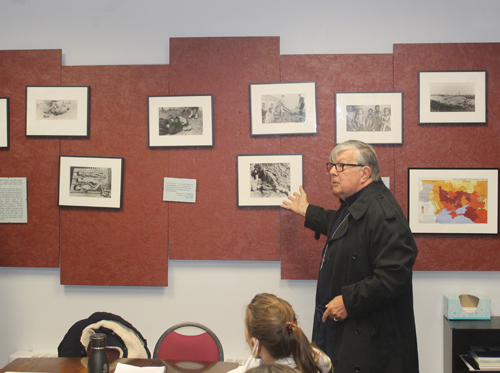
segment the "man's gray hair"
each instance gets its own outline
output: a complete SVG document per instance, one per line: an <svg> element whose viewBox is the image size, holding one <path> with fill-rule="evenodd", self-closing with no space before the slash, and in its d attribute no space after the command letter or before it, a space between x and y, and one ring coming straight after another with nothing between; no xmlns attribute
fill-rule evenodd
<svg viewBox="0 0 500 373"><path fill-rule="evenodd" d="M356 154L356 162L362 165L371 167L371 179L375 182L381 181L380 170L378 163L376 154L372 146L361 141L355 140L349 140L344 142L337 145L332 151L330 157L330 161L333 162L337 158L340 153L346 150L350 150L355 149L359 151Z"/></svg>

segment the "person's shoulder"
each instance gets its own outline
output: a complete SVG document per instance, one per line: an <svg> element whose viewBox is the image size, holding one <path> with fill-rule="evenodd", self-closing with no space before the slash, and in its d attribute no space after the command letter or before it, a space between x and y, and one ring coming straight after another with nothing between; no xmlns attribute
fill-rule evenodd
<svg viewBox="0 0 500 373"><path fill-rule="evenodd" d="M321 373L326 373L330 371L332 367L331 359L322 351L315 347L313 347L313 349L316 353L318 357L318 365L321 370Z"/></svg>
<svg viewBox="0 0 500 373"><path fill-rule="evenodd" d="M399 203L393 193L385 185L382 181L378 182L374 182L372 191L375 204L371 205L381 209L383 214L386 219L390 219L403 214L402 209Z"/></svg>

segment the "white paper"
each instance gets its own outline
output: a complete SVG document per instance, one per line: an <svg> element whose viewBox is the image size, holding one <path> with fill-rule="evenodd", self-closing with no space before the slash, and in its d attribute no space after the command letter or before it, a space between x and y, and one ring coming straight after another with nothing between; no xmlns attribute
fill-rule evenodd
<svg viewBox="0 0 500 373"><path fill-rule="evenodd" d="M166 368L165 366L145 366L141 367L120 363L118 363L115 370L115 373L164 373Z"/></svg>
<svg viewBox="0 0 500 373"><path fill-rule="evenodd" d="M27 223L27 181L26 177L11 178L7 177L0 177L0 223Z"/></svg>
<svg viewBox="0 0 500 373"><path fill-rule="evenodd" d="M189 179L175 178L165 177L164 180L163 201L183 202L194 203L196 202L196 179Z"/></svg>
<svg viewBox="0 0 500 373"><path fill-rule="evenodd" d="M390 177L381 177L381 179L387 188L390 189Z"/></svg>

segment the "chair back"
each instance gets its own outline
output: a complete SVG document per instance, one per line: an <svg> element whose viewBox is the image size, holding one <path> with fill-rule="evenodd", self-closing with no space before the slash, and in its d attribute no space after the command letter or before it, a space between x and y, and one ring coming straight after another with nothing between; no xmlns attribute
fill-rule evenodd
<svg viewBox="0 0 500 373"><path fill-rule="evenodd" d="M164 332L158 341L154 349L153 358L157 359L191 361L204 361L211 362L224 360L223 349L218 337L208 328L202 324L191 322L186 322L175 325Z"/></svg>

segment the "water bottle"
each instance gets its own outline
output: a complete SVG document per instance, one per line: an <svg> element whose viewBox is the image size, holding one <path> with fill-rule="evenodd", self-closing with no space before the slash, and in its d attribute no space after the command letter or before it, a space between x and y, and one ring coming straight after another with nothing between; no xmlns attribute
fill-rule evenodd
<svg viewBox="0 0 500 373"><path fill-rule="evenodd" d="M88 361L87 369L87 373L109 373L109 363L107 354L106 349L106 334L102 333L96 333L90 337L90 351Z"/></svg>

